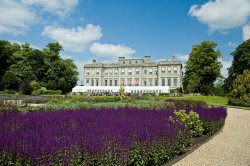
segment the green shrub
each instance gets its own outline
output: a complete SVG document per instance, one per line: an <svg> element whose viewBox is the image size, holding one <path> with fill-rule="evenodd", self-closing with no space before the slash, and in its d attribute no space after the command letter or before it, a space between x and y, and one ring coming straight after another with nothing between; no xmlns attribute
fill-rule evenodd
<svg viewBox="0 0 250 166"><path fill-rule="evenodd" d="M198 136L202 135L202 134L204 130L203 126L203 122L199 119L199 115L196 113L192 111L190 111L187 115L186 110L181 110L179 111L174 111L175 116L178 121L186 124L188 128L191 132L193 136Z"/></svg>
<svg viewBox="0 0 250 166"><path fill-rule="evenodd" d="M229 92L228 103L232 105L246 106L250 106L250 70L245 70L243 74L238 76L233 82L232 87L232 89L230 93Z"/></svg>
<svg viewBox="0 0 250 166"><path fill-rule="evenodd" d="M91 100L90 98L90 102L97 103L103 103L112 102L116 102L120 101L120 97L118 96L97 96L93 97Z"/></svg>

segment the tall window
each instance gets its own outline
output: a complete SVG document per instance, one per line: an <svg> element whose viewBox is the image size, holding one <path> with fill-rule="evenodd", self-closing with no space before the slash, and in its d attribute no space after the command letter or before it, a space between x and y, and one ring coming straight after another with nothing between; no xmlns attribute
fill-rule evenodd
<svg viewBox="0 0 250 166"><path fill-rule="evenodd" d="M94 86L94 79L92 79L91 82L91 86Z"/></svg>
<svg viewBox="0 0 250 166"><path fill-rule="evenodd" d="M171 78L168 78L168 86L171 86Z"/></svg>
<svg viewBox="0 0 250 166"><path fill-rule="evenodd" d="M128 69L128 75L132 75L132 69Z"/></svg>
<svg viewBox="0 0 250 166"><path fill-rule="evenodd" d="M115 87L116 86L118 86L118 80L114 80Z"/></svg>
<svg viewBox="0 0 250 166"><path fill-rule="evenodd" d="M162 78L162 86L165 86L165 78Z"/></svg>
<svg viewBox="0 0 250 166"><path fill-rule="evenodd" d="M89 82L89 79L86 79L86 84L90 83Z"/></svg>
<svg viewBox="0 0 250 166"><path fill-rule="evenodd" d="M123 86L125 85L125 79L120 79L120 85Z"/></svg>
<svg viewBox="0 0 250 166"><path fill-rule="evenodd" d="M89 69L88 71L87 69L86 74L89 75L90 73Z"/></svg>
<svg viewBox="0 0 250 166"><path fill-rule="evenodd" d="M136 72L136 74L139 74L139 69L137 67Z"/></svg>
<svg viewBox="0 0 250 166"><path fill-rule="evenodd" d="M144 80L143 83L144 86L147 86L147 80Z"/></svg>
<svg viewBox="0 0 250 166"><path fill-rule="evenodd" d="M113 73L113 70L111 69L110 68L109 72L112 76Z"/></svg>
<svg viewBox="0 0 250 166"><path fill-rule="evenodd" d="M96 79L96 86L99 86L99 79Z"/></svg>
<svg viewBox="0 0 250 166"><path fill-rule="evenodd" d="M174 86L177 87L177 78L174 78Z"/></svg>
<svg viewBox="0 0 250 166"><path fill-rule="evenodd" d="M149 74L152 75L153 73L153 69L149 69Z"/></svg>
<svg viewBox="0 0 250 166"><path fill-rule="evenodd" d="M134 81L135 81L134 85L135 83L135 86L139 86L139 78L135 78Z"/></svg>
<svg viewBox="0 0 250 166"><path fill-rule="evenodd" d="M96 75L99 75L99 69L96 70Z"/></svg>
<svg viewBox="0 0 250 166"><path fill-rule="evenodd" d="M177 67L175 65L174 69L174 73L177 74Z"/></svg>
<svg viewBox="0 0 250 166"><path fill-rule="evenodd" d="M155 86L158 86L158 81L159 80L155 79Z"/></svg>
<svg viewBox="0 0 250 166"><path fill-rule="evenodd" d="M94 75L95 71L96 70L92 69L91 74Z"/></svg>
<svg viewBox="0 0 250 166"><path fill-rule="evenodd" d="M109 80L109 86L112 86L112 80Z"/></svg>
<svg viewBox="0 0 250 166"><path fill-rule="evenodd" d="M168 72L170 75L171 71L171 67L168 67Z"/></svg>
<svg viewBox="0 0 250 166"><path fill-rule="evenodd" d="M105 80L105 86L108 86L108 80Z"/></svg>
<svg viewBox="0 0 250 166"><path fill-rule="evenodd" d="M165 74L165 67L162 67L161 69L161 73L164 74Z"/></svg>
<svg viewBox="0 0 250 166"><path fill-rule="evenodd" d="M127 82L128 86L130 86L132 85L132 79L131 78L127 79L128 83Z"/></svg>
<svg viewBox="0 0 250 166"><path fill-rule="evenodd" d="M151 79L149 79L149 86L153 86L153 80Z"/></svg>
<svg viewBox="0 0 250 166"><path fill-rule="evenodd" d="M121 74L124 75L125 73L125 69L121 69Z"/></svg>
<svg viewBox="0 0 250 166"><path fill-rule="evenodd" d="M147 74L147 69L144 69L144 74Z"/></svg>

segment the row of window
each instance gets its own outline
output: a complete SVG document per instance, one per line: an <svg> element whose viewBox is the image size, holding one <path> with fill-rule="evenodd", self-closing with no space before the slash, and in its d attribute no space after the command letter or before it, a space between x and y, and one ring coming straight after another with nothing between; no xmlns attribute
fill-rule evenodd
<svg viewBox="0 0 250 166"><path fill-rule="evenodd" d="M158 74L158 70L156 68L153 72L153 69L143 69L143 74L146 75L148 74L151 75L154 73L156 75ZM118 73L118 69L113 70L113 69L107 69L103 72L107 75L110 74L110 75L114 74L117 75ZM140 74L140 70L137 68L133 74L132 69L128 69L127 72L128 75L136 74ZM92 75L97 74L95 75L99 75L99 69L96 69L96 74L94 69L92 69L91 72ZM161 74L165 74L166 73L165 71L165 67L162 67L161 70ZM121 69L120 73L121 75L125 75L125 69ZM172 72L171 67L168 67L167 73L171 74ZM177 66L176 68L175 66L173 71L176 75L178 70L177 68ZM90 71L91 70L87 69L86 74L89 75L90 75Z"/></svg>
<svg viewBox="0 0 250 166"><path fill-rule="evenodd" d="M120 79L120 85L125 86L123 85L132 86L139 86L139 78L135 78L133 83L131 78L128 78L127 81L127 83L125 83L125 79ZM143 79L142 81L142 85L145 86L158 86L158 80L156 79ZM113 80L104 79L104 86L118 86L118 81L117 79ZM90 79L86 79L86 84L88 85L90 84L92 86L99 86L99 79ZM162 78L161 81L161 86L172 86L171 78ZM177 87L177 78L173 78L173 86ZM91 82L89 81L91 80Z"/></svg>

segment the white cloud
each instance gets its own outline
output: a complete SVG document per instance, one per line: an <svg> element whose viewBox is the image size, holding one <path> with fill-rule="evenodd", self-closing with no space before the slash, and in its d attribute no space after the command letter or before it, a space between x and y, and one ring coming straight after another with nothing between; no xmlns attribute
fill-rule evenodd
<svg viewBox="0 0 250 166"><path fill-rule="evenodd" d="M42 8L45 11L52 14L58 15L59 17L63 17L69 13L73 11L74 7L79 3L78 0L21 0L23 4L27 5L28 6L34 6Z"/></svg>
<svg viewBox="0 0 250 166"><path fill-rule="evenodd" d="M235 48L237 47L237 43L233 42L229 42L226 44L230 47Z"/></svg>
<svg viewBox="0 0 250 166"><path fill-rule="evenodd" d="M224 76L226 78L228 75L228 69L231 65L232 64L232 60L227 60L219 59L219 61L220 61L222 65L221 72L222 76Z"/></svg>
<svg viewBox="0 0 250 166"><path fill-rule="evenodd" d="M60 17L61 18L65 17L67 15L73 11L74 7L78 4L78 0L0 0L0 33L14 34L15 35L26 33L29 30L30 26L40 21L41 21L42 17L40 16L45 16L44 20L50 16L51 15L55 15ZM49 16L43 14L45 13L49 13Z"/></svg>
<svg viewBox="0 0 250 166"><path fill-rule="evenodd" d="M42 35L45 35L59 42L63 46L64 50L69 50L75 52L81 52L85 51L90 44L94 41L99 40L102 36L102 31L101 27L97 25L97 26L91 24L87 24L85 28L83 27L69 28L65 28L57 26L53 26L53 25L45 27L42 33Z"/></svg>
<svg viewBox="0 0 250 166"><path fill-rule="evenodd" d="M109 44L93 43L90 48L91 53L92 53L98 56L105 57L117 58L118 57L126 57L128 58L132 56L136 51L132 49L131 48L124 45L117 45Z"/></svg>
<svg viewBox="0 0 250 166"><path fill-rule="evenodd" d="M250 39L250 25L248 24L244 26L243 26L242 30L243 28L243 39L244 41Z"/></svg>
<svg viewBox="0 0 250 166"><path fill-rule="evenodd" d="M34 10L24 5L18 1L8 0L1 0L0 3L0 33L10 33L15 35L19 34L24 33L28 30L30 25L36 21L36 14Z"/></svg>
<svg viewBox="0 0 250 166"><path fill-rule="evenodd" d="M189 11L189 15L195 17L201 22L208 25L208 26L211 31L218 30L222 30L229 29L242 26L246 23L248 18L250 15L250 0L210 0L204 4L200 6L196 5L191 6L190 10Z"/></svg>

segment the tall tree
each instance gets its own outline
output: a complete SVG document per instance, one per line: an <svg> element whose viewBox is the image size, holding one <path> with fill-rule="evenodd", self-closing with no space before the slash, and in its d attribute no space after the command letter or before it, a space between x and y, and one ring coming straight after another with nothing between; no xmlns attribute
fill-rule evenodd
<svg viewBox="0 0 250 166"><path fill-rule="evenodd" d="M189 58L186 64L185 69L186 69L183 80L184 89L189 92L198 92L207 95L212 93L213 91L213 84L216 79L221 76L220 71L220 70L222 66L220 62L219 63L219 58L221 55L219 50L216 51L214 50L217 45L215 42L211 41L203 41L202 43L198 45L194 45L190 54L189 53Z"/></svg>
<svg viewBox="0 0 250 166"><path fill-rule="evenodd" d="M232 91L231 90L232 84L235 78L239 75L243 74L243 71L247 69L250 69L250 39L245 41L236 48L234 52L231 53L231 54L233 57L233 59L231 67L229 69L228 78L225 79L225 81L224 88L226 92Z"/></svg>

